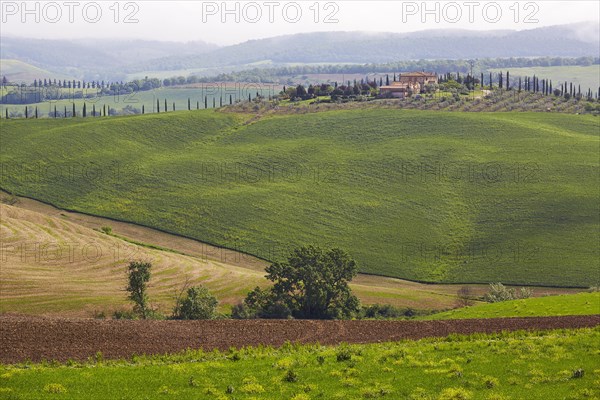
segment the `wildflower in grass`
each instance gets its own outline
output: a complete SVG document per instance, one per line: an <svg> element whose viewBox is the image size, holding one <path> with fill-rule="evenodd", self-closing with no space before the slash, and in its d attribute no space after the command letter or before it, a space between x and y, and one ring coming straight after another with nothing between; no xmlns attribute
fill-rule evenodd
<svg viewBox="0 0 600 400"><path fill-rule="evenodd" d="M491 377L489 376L484 378L484 384L486 388L491 389L492 389L498 386L499 384L499 382L497 378Z"/></svg>
<svg viewBox="0 0 600 400"><path fill-rule="evenodd" d="M437 400L469 400L473 397L471 392L459 387L460 388L447 388L442 391L439 396Z"/></svg>
<svg viewBox="0 0 600 400"><path fill-rule="evenodd" d="M310 398L307 394L303 393L302 393L294 396L291 400L310 400Z"/></svg>
<svg viewBox="0 0 600 400"><path fill-rule="evenodd" d="M47 393L60 394L66 393L67 389L62 385L57 383L51 383L46 385L45 385L43 390Z"/></svg>

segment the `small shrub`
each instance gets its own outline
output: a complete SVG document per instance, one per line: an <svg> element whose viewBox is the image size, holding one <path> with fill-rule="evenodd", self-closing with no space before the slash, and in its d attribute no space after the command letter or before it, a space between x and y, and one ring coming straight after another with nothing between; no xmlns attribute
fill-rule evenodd
<svg viewBox="0 0 600 400"><path fill-rule="evenodd" d="M389 304L383 304L385 305L377 304L373 304L368 306L363 307L362 311L362 315L364 318L385 319L398 318L404 316L407 310L401 309Z"/></svg>
<svg viewBox="0 0 600 400"><path fill-rule="evenodd" d="M319 365L323 365L325 361L325 357L321 355L317 356L317 362Z"/></svg>
<svg viewBox="0 0 600 400"><path fill-rule="evenodd" d="M522 288L518 291L513 288L506 288L503 284L499 283L490 284L490 288L489 292L485 294L484 299L487 302L493 303L512 300L519 299L525 299L531 297L533 294L533 290L529 288Z"/></svg>
<svg viewBox="0 0 600 400"><path fill-rule="evenodd" d="M499 384L499 380L493 377L486 377L484 383L486 388L488 389L492 389L498 386Z"/></svg>
<svg viewBox="0 0 600 400"><path fill-rule="evenodd" d="M225 392L228 394L233 394L235 391L234 387L232 385L228 385Z"/></svg>
<svg viewBox="0 0 600 400"><path fill-rule="evenodd" d="M338 362L349 361L352 359L352 354L349 348L347 347L343 347L338 350L338 351L336 355L336 358Z"/></svg>
<svg viewBox="0 0 600 400"><path fill-rule="evenodd" d="M293 369L289 369L286 373L283 379L286 382L293 383L298 381L298 375Z"/></svg>
<svg viewBox="0 0 600 400"><path fill-rule="evenodd" d="M112 318L116 320L133 320L137 319L137 314L131 311L121 310L116 310L113 314Z"/></svg>
<svg viewBox="0 0 600 400"><path fill-rule="evenodd" d="M571 377L572 379L576 379L583 378L585 374L585 371L582 369L580 368L573 371Z"/></svg>
<svg viewBox="0 0 600 400"><path fill-rule="evenodd" d="M101 231L106 234L108 235L112 234L112 228L109 226L103 226L102 228L101 226Z"/></svg>
<svg viewBox="0 0 600 400"><path fill-rule="evenodd" d="M187 296L183 299L179 299L174 310L173 318L176 319L189 320L210 319L214 319L216 315L216 309L218 302L216 298L210 293L208 289L202 286L198 286L196 287L192 287L187 290Z"/></svg>

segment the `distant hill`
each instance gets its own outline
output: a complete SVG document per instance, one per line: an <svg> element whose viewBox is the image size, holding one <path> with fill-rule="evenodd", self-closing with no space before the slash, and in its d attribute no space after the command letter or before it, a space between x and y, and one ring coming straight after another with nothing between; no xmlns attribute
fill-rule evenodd
<svg viewBox="0 0 600 400"><path fill-rule="evenodd" d="M230 46L221 47L203 42L178 43L174 42L140 41L43 40L9 37L3 38L0 47L0 58L20 60L50 71L66 73L87 79L123 79L128 74L134 74L146 71L171 71L179 73L188 70L207 68L228 68L232 70L239 66L268 61L271 65L297 63L384 63L404 60L530 57L552 56L561 57L598 56L600 43L597 24L578 24L539 28L521 31L499 30L493 31L445 30L432 30L408 33L328 32L296 34L249 41Z"/></svg>
<svg viewBox="0 0 600 400"><path fill-rule="evenodd" d="M29 83L35 79L66 79L70 80L74 77L64 74L59 74L33 66L33 65L17 60L7 59L0 59L0 76L5 77L11 82L25 82Z"/></svg>
<svg viewBox="0 0 600 400"><path fill-rule="evenodd" d="M252 40L240 44L217 49L201 56L185 56L165 58L139 63L129 67L134 69L145 68L151 65L153 69L175 69L237 65L269 60L274 63L381 63L401 60L428 59L483 58L557 56L570 57L598 55L598 36L589 35L583 38L578 27L569 25L521 31L495 31L437 30L404 34L388 33L340 32L311 33L282 36L259 40Z"/></svg>
<svg viewBox="0 0 600 400"><path fill-rule="evenodd" d="M114 71L121 70L127 65L165 57L178 57L193 54L198 55L216 49L216 45L198 41L185 43L135 40L130 41L66 40L48 40L12 37L3 37L0 46L0 59L16 59L53 72L66 74L86 79L117 79L125 75Z"/></svg>

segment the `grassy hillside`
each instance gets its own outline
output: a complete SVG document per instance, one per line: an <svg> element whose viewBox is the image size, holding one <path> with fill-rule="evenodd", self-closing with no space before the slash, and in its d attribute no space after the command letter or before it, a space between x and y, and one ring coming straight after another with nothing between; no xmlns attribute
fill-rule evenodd
<svg viewBox="0 0 600 400"><path fill-rule="evenodd" d="M129 308L124 289L126 285L126 265L130 259L143 259L153 263L153 275L149 290L152 303L169 315L177 293L184 287L187 278L190 285L199 284L205 285L223 302L222 306L235 303L255 286L267 284L262 271L244 268L213 258L191 257L168 251L136 245L74 223L66 216L58 218L1 204L1 220L0 231L2 235L3 261L0 271L0 313L12 312L38 314L54 314L90 317L94 311L110 314L115 310Z"/></svg>
<svg viewBox="0 0 600 400"><path fill-rule="evenodd" d="M241 250L271 260L280 258L292 246L309 243L342 247L351 252L364 272L432 282L491 282L590 287L599 281L598 255L599 221L598 119L590 116L514 113L478 114L383 110L340 111L271 117L262 120L238 114L204 111L105 119L33 120L2 120L0 160L3 167L2 189L48 201L62 207L135 222Z"/></svg>
<svg viewBox="0 0 600 400"><path fill-rule="evenodd" d="M89 317L101 311L110 316L114 310L130 308L124 289L126 279L125 270L127 262L132 259L143 259L153 262L153 274L149 291L152 304L158 306L160 311L166 314L171 312L176 294L186 283L206 285L220 302L220 310L227 313L231 305L242 301L248 291L257 286L267 285L264 270L266 262L231 251L224 252L202 243L140 227L53 209L49 206L37 206L38 212L20 207L31 206L32 201L20 200L17 207L0 204L0 232L2 239L2 267L0 271L0 313L12 312L31 314ZM353 290L364 304L385 303L416 309L447 309L454 306L457 287L449 285L428 285L381 277L359 275L351 284ZM112 236L98 232L104 225L112 228ZM485 288L474 287L474 292L481 293ZM22 251L28 252L25 258Z"/></svg>
<svg viewBox="0 0 600 400"><path fill-rule="evenodd" d="M320 399L432 399L441 400L464 399L591 399L600 396L598 381L600 374L596 358L600 344L600 331L595 328L569 331L524 332L444 338L419 341L331 347L312 345L291 345L280 348L248 348L238 351L208 353L191 350L184 354L158 357L136 357L127 361L91 361L83 364L72 362L64 366L48 363L23 366L0 366L0 392L8 399L32 398L43 399L169 398L178 399L290 399L297 400ZM583 370L583 376L577 375L576 370Z"/></svg>
<svg viewBox="0 0 600 400"><path fill-rule="evenodd" d="M425 319L459 319L482 318L518 317L539 316L585 315L600 314L600 293L596 292L594 293L582 293L570 295L552 296L509 301L489 304L483 304L449 311L426 317Z"/></svg>

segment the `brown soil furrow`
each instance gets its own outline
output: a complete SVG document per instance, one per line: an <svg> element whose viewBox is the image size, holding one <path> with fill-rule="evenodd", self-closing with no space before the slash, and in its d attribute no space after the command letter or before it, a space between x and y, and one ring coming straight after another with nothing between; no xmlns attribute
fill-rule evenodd
<svg viewBox="0 0 600 400"><path fill-rule="evenodd" d="M207 350L260 345L280 346L287 341L305 343L337 344L342 342L353 343L369 343L433 337L443 337L453 334L489 333L519 330L538 330L592 327L600 325L600 315L584 316L517 318L440 321L348 321L254 320L178 321L123 321L55 318L6 315L0 317L0 363L16 363L28 360L36 362L43 360L84 360L100 351L106 359L128 358L135 354L160 354L177 352L190 348Z"/></svg>

